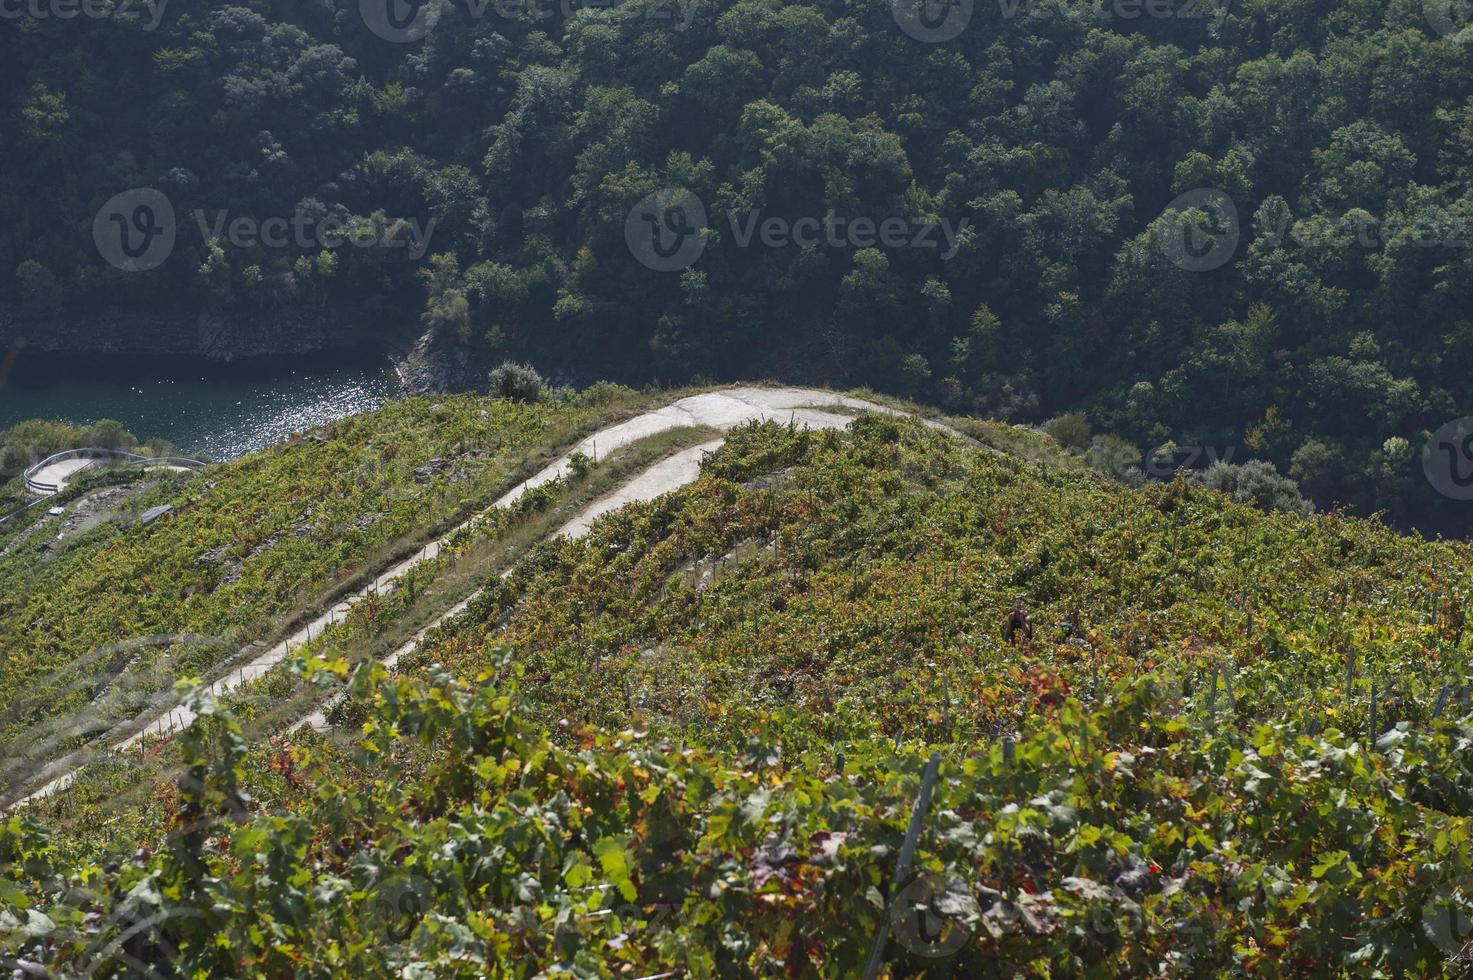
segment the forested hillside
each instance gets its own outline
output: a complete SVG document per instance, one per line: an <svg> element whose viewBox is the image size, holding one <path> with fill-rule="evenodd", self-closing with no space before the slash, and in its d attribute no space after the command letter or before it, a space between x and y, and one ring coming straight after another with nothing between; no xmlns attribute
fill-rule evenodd
<svg viewBox="0 0 1473 980"><path fill-rule="evenodd" d="M871 384L965 412L1035 422L1072 409L1145 452L1167 442L1271 460L1324 504L1341 500L1430 527L1466 532L1466 519L1419 472L1426 437L1473 404L1473 197L1473 51L1463 6L1449 0L981 1L919 11L876 0L787 4L762 0L635 0L621 4L435 2L400 22L375 0L259 1L231 5L100 3L69 19L32 4L0 30L1 295L12 334L101 309L215 308L272 318L305 308L356 319L406 344L423 321L487 359L516 353L572 377L766 377ZM690 248L651 262L638 237L696 232ZM173 249L130 259L96 243L122 232Z"/></svg>
<svg viewBox="0 0 1473 980"><path fill-rule="evenodd" d="M504 578L482 565L483 593L388 673L363 659L393 645L415 598L399 593L310 644L255 686L197 704L204 717L185 734L102 760L64 790L0 821L0 954L35 975L293 975L857 977L883 935L878 976L1358 976L1462 976L1456 956L1472 935L1467 613L1473 582L1469 545L1404 538L1370 521L1258 511L1183 481L1133 491L1096 475L986 450L918 423L870 414L842 434L771 423L736 429L690 487L602 518L583 539L533 541ZM413 402L277 458L212 471L214 500L250 499L260 465L333 466L353 442L412 432L424 409ZM189 531L189 512L121 542L134 551ZM298 713L325 697L331 729L288 731ZM603 476L603 462L550 489L544 504ZM492 413L524 432L528 416L503 407ZM464 427L476 416L469 398L451 406ZM525 512L487 528L505 539ZM918 812L909 871L902 842Z"/></svg>

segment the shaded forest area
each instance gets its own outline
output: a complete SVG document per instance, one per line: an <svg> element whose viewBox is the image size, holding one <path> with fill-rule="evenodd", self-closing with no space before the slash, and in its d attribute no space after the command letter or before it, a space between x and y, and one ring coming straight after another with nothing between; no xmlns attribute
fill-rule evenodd
<svg viewBox="0 0 1473 980"><path fill-rule="evenodd" d="M220 7L177 2L97 4L72 19L39 2L0 25L0 306L17 319L169 306L270 311L308 306L350 318L403 313L401 344L426 327L488 362L516 356L573 379L668 380L777 376L789 381L867 384L960 411L1035 423L1073 411L1147 455L1164 443L1271 461L1323 505L1342 502L1429 529L1467 533L1467 503L1440 493L1421 466L1428 435L1473 408L1473 36L1443 0L1106 1L968 0L918 16L880 0L786 4L764 0L634 0L614 8L538 0L430 4L402 31L376 0L263 0ZM173 244L156 268L125 273L97 245L100 211L140 187L160 192L173 210ZM643 201L674 188L700 202L705 228L692 261L667 270L639 261L629 231ZM882 240L747 236L755 221L823 218L951 228L926 248L912 235Z"/></svg>

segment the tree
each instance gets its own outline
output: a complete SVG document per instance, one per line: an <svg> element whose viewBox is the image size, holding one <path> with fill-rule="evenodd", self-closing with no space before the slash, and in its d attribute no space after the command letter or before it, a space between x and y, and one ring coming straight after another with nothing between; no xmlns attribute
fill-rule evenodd
<svg viewBox="0 0 1473 980"><path fill-rule="evenodd" d="M427 300L421 321L428 331L437 335L449 335L464 343L470 339L471 323L469 302L460 272L459 259L452 253L439 253L431 257L430 266L420 272L426 286Z"/></svg>
<svg viewBox="0 0 1473 980"><path fill-rule="evenodd" d="M1309 439L1293 453L1289 474L1307 492L1318 499L1329 499L1337 487L1344 464L1339 452L1321 440Z"/></svg>
<svg viewBox="0 0 1473 980"><path fill-rule="evenodd" d="M53 273L39 262L33 259L28 259L20 264L16 272L17 285L23 302L29 307L40 312L50 313L59 310L63 304L63 291L61 283Z"/></svg>
<svg viewBox="0 0 1473 980"><path fill-rule="evenodd" d="M120 422L110 419L100 419L87 428L82 435L81 441L92 447L115 450L126 450L137 446L137 439Z"/></svg>

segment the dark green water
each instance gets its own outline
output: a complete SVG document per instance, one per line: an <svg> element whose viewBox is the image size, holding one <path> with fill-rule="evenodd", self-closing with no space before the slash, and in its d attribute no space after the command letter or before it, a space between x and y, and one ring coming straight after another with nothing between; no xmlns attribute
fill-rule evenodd
<svg viewBox="0 0 1473 980"><path fill-rule="evenodd" d="M226 460L264 447L291 433L303 431L336 418L371 410L395 393L396 377L386 362L345 366L275 364L234 371L217 367L170 366L142 376L133 366L89 364L84 372L68 373L64 367L48 366L44 372L27 366L23 358L0 391L0 431L27 418L63 418L86 424L105 417L120 421L141 440L163 437L186 454L210 460Z"/></svg>

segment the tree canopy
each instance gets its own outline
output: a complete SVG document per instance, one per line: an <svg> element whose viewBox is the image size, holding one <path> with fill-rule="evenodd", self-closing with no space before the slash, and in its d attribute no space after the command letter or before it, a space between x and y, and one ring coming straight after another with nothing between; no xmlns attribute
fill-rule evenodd
<svg viewBox="0 0 1473 980"><path fill-rule="evenodd" d="M771 0L630 0L616 5L443 3L407 43L353 0L254 0L233 5L108 5L106 18L21 16L0 33L0 167L0 300L22 319L125 305L185 302L240 311L308 303L414 330L439 324L490 365L522 358L572 378L665 379L757 377L872 385L963 411L1037 422L1071 411L1147 452L1163 443L1214 447L1274 463L1323 503L1344 502L1426 527L1466 532L1466 518L1418 472L1428 435L1473 405L1473 52L1451 6L1411 0L1247 0L1234 4L1018 0L954 5L941 27L881 0L787 4ZM158 268L130 274L109 264L93 243L94 221L110 198L138 187L161 190L173 207L178 242ZM674 190L698 201L705 215L683 214L701 240L660 269L639 262L630 235L676 231L669 208L640 225L640 202ZM270 218L292 223L278 246L263 233ZM263 234L231 234L238 218Z"/></svg>

